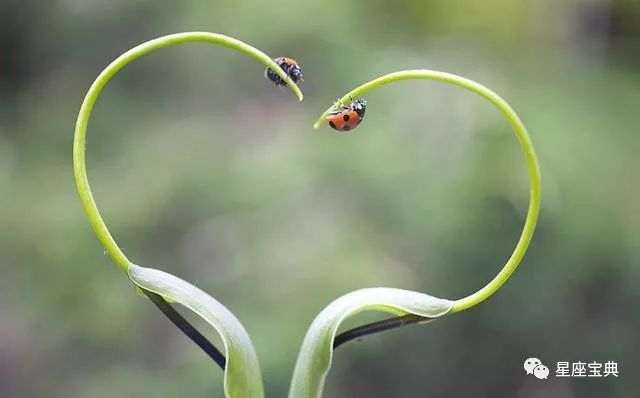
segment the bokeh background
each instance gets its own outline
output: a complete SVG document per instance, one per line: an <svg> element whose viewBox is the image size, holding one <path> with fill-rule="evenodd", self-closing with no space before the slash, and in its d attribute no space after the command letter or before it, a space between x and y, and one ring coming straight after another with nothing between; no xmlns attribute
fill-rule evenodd
<svg viewBox="0 0 640 398"><path fill-rule="evenodd" d="M95 197L114 236L132 261L171 272L205 289L236 313L250 333L260 357L268 397L285 396L301 339L314 316L334 298L360 287L386 286L410 289L454 299L470 294L491 279L508 258L520 232L528 201L527 175L521 151L506 121L488 103L461 89L424 81L395 83L372 92L365 122L354 132L340 135L327 127L313 131L310 123L339 96L363 82L392 71L411 68L439 69L463 75L489 86L510 102L528 126L543 168L543 205L539 226L523 264L498 294L474 309L431 324L376 335L338 349L328 380L326 397L637 397L640 392L638 346L640 334L640 189L638 185L640 138L640 3L634 0L426 1L162 1L1 0L0 5L0 397L222 397L222 372L140 295L103 252L84 215L74 187L71 164L71 143L76 115L85 92L99 71L120 53L153 37L186 30L204 30L236 36L274 56L291 56L303 63L305 102L265 81L261 65L231 50L199 43L166 48L128 66L109 84L97 103L89 130L88 169ZM523 360L536 355L554 371L556 361L618 361L620 378L538 380L523 373ZM363 316L349 325L380 317Z"/></svg>

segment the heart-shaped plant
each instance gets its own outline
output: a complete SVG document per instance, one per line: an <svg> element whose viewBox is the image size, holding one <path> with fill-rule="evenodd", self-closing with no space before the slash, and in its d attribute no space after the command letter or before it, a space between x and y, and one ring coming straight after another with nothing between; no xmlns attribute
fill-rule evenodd
<svg viewBox="0 0 640 398"><path fill-rule="evenodd" d="M198 288L181 279L163 271L139 266L129 261L109 232L98 210L88 182L85 161L86 137L89 117L98 96L109 80L128 63L158 49L185 42L203 42L221 45L248 55L266 66L272 81L288 86L302 101L303 95L295 83L298 77L288 75L286 68L261 51L238 40L223 35L204 32L189 32L165 36L144 43L126 52L115 60L99 75L90 88L81 106L75 129L73 153L73 164L78 192L90 222L106 251L121 269L125 271L139 292L149 298L165 315L224 369L224 396L236 398L264 397L263 386L256 352L246 331L237 318L222 304ZM340 345L356 338L413 323L426 323L448 314L471 308L495 293L515 270L523 258L534 231L539 211L541 194L539 169L535 153L526 129L511 107L497 94L476 82L448 73L426 70L409 70L386 75L364 84L347 93L315 122L314 127L318 128L328 116L341 112L352 100L381 85L401 80L418 79L435 80L459 86L480 95L498 108L510 123L519 141L527 162L530 179L530 202L524 228L513 253L497 276L480 290L462 299L452 300L437 298L421 293L391 288L371 288L354 291L333 301L313 321L303 342L295 368L289 394L289 398L316 398L322 395L325 379L330 367L333 350ZM170 303L178 303L200 316L218 332L224 345L224 355L175 310ZM336 336L340 324L349 317L367 310L388 312L395 317L349 330Z"/></svg>

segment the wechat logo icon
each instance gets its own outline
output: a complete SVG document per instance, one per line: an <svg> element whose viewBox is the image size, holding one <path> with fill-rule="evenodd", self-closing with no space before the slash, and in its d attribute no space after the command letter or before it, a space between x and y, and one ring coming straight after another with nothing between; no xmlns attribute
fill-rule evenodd
<svg viewBox="0 0 640 398"><path fill-rule="evenodd" d="M532 374L539 379L547 379L549 374L549 368L542 364L542 363L539 359L535 358L528 358L524 363L524 368L527 375Z"/></svg>

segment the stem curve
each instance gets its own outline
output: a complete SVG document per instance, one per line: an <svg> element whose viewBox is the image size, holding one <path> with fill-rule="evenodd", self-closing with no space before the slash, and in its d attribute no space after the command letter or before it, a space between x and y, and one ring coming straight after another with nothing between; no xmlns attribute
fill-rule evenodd
<svg viewBox="0 0 640 398"><path fill-rule="evenodd" d="M474 293L455 301L450 313L466 310L484 301L496 292L506 281L519 265L527 249L533 235L539 214L541 198L541 176L538 161L529 135L521 120L509 104L496 93L475 81L449 73L423 69L418 70L409 70L390 73L368 82L354 89L342 97L337 104L327 109L313 125L316 129L324 122L327 115L338 106L348 103L351 98L356 98L377 87L397 81L417 79L434 80L462 87L486 99L502 112L514 131L526 160L530 181L529 185L530 199L526 218L522 232L513 252L503 267L494 278L483 287Z"/></svg>
<svg viewBox="0 0 640 398"><path fill-rule="evenodd" d="M81 106L75 128L73 147L73 163L76 186L85 211L96 234L106 251L119 267L126 272L129 268L130 262L117 244L107 228L94 200L88 180L86 168L85 151L88 122L94 105L99 95L111 78L129 63L156 50L176 44L191 42L205 42L219 45L236 50L260 62L274 71L282 78L302 102L303 95L298 87L276 63L267 55L261 51L239 40L224 35L206 32L185 32L164 36L144 42L121 55L108 65L99 75L93 83L87 93Z"/></svg>

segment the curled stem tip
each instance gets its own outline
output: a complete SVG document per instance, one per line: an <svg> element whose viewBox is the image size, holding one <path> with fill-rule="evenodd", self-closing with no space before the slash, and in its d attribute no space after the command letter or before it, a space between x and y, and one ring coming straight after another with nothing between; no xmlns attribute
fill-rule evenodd
<svg viewBox="0 0 640 398"><path fill-rule="evenodd" d="M82 203L91 224L97 236L107 252L121 269L125 271L129 269L130 262L114 240L104 222L93 197L87 176L85 156L86 139L88 123L93 107L99 95L111 78L126 65L135 60L156 50L176 44L191 42L205 42L219 45L236 50L256 60L274 71L286 82L288 87L295 93L299 100L303 101L303 95L300 89L282 69L275 63L273 59L261 51L239 40L224 35L206 32L185 32L160 37L141 44L124 53L108 65L99 75L91 86L85 97L80 109L75 128L73 148L73 161L74 173L78 192Z"/></svg>
<svg viewBox="0 0 640 398"><path fill-rule="evenodd" d="M526 161L529 175L530 200L527 214L522 232L511 256L503 267L494 278L478 291L454 302L451 312L459 312L470 308L485 300L492 295L504 284L520 263L530 243L536 224L540 208L541 196L541 178L538 161L528 132L520 119L508 103L493 91L474 81L460 76L444 72L420 69L395 72L380 77L359 86L347 93L339 99L337 103L330 107L314 122L313 127L317 129L325 120L326 116L337 107L344 105L352 98L356 98L377 87L397 81L418 79L433 80L455 85L466 89L484 98L500 110L511 126L519 142Z"/></svg>

